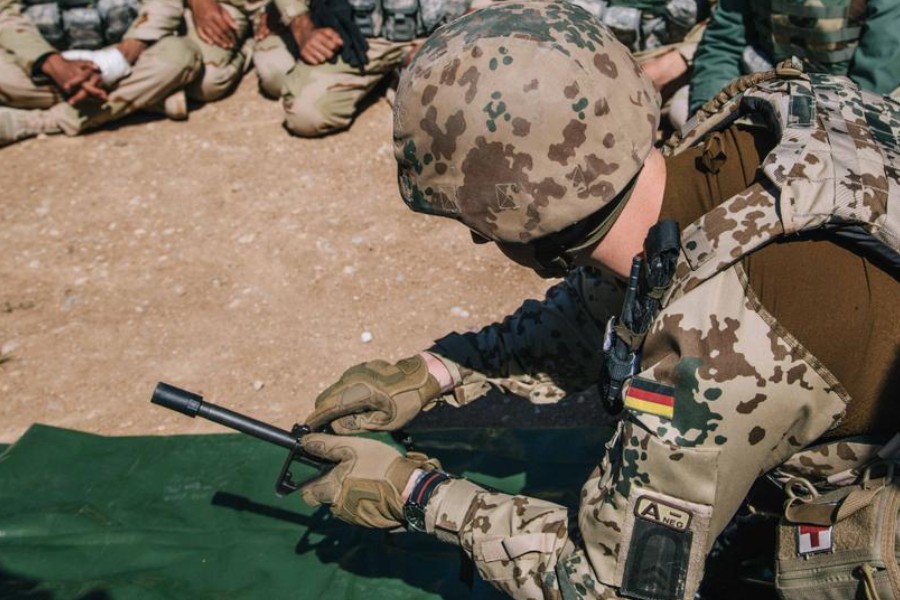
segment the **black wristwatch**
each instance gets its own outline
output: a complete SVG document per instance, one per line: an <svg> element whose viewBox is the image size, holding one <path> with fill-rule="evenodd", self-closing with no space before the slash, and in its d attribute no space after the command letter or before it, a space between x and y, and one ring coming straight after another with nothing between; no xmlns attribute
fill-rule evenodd
<svg viewBox="0 0 900 600"><path fill-rule="evenodd" d="M426 472L420 476L403 507L404 516L408 529L414 531L425 532L425 510L429 500L439 485L452 478L448 473L436 469Z"/></svg>

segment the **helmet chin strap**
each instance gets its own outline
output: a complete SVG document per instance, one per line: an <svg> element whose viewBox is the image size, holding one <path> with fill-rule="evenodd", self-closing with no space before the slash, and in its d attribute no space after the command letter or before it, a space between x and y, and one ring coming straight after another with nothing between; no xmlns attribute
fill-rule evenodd
<svg viewBox="0 0 900 600"><path fill-rule="evenodd" d="M518 254L528 254L532 259L530 266L541 278L558 278L563 277L576 266L576 262L581 254L595 245L608 233L624 209L634 190L642 169L632 178L618 196L600 210L576 223L560 231L526 243L519 244L497 241L498 246L514 251L519 250ZM476 243L485 238L477 232L472 231L472 236Z"/></svg>

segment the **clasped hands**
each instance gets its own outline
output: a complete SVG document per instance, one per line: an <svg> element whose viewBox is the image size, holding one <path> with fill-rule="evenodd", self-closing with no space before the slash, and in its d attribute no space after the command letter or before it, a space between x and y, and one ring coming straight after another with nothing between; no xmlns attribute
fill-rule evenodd
<svg viewBox="0 0 900 600"><path fill-rule="evenodd" d="M68 103L74 106L89 100L103 102L108 99L107 87L112 84L97 62L79 58L66 58L62 54L54 52L45 58L39 69L62 91ZM97 51L90 51L85 54L118 53L117 61L128 63L117 69L126 75L130 72L130 65L134 64L147 46L145 42L133 39L127 39L116 45Z"/></svg>

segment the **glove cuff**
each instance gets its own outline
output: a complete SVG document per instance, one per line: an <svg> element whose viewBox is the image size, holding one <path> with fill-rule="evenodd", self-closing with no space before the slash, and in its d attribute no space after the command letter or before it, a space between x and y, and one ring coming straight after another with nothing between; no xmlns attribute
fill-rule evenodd
<svg viewBox="0 0 900 600"><path fill-rule="evenodd" d="M399 361L394 365L403 372L407 377L416 382L415 390L418 396L422 409L441 395L441 386L437 379L429 371L429 366L427 361L423 354L417 354Z"/></svg>

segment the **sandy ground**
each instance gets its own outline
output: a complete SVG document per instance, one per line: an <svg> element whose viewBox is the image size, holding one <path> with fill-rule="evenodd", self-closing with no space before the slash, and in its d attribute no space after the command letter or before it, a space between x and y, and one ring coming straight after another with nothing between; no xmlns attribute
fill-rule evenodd
<svg viewBox="0 0 900 600"><path fill-rule="evenodd" d="M308 414L316 394L351 364L374 358L396 359L411 354L449 330L475 329L512 311L524 298L541 296L548 284L504 259L492 245L473 246L465 229L455 222L412 214L398 196L390 138L390 107L383 99L370 106L349 132L319 140L293 139L280 126L280 107L257 94L255 74L249 74L233 97L195 110L187 123L141 119L79 138L52 137L27 141L0 150L0 442L12 442L35 422L111 435L222 431L218 425L177 415L148 403L156 381L164 380L204 394L206 398L286 427Z"/></svg>

